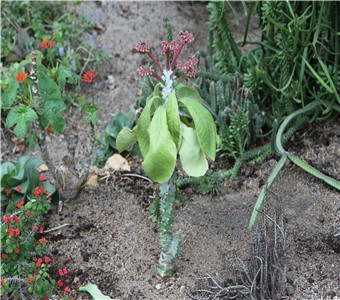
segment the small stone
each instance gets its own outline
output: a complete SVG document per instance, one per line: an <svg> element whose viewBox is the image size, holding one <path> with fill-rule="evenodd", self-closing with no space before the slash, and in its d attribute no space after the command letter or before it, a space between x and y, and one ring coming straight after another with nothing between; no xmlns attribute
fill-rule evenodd
<svg viewBox="0 0 340 300"><path fill-rule="evenodd" d="M160 284L158 284L154 287L158 290L160 290L162 287L162 285Z"/></svg>

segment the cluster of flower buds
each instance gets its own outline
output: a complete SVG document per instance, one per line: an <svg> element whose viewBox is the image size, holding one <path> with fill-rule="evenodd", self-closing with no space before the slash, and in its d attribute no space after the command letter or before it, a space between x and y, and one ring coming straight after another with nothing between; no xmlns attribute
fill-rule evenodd
<svg viewBox="0 0 340 300"><path fill-rule="evenodd" d="M138 73L143 76L148 75L152 76L161 82L165 86L167 86L174 81L180 82L187 77L195 77L196 73L194 66L198 64L198 59L193 55L188 55L186 63L178 60L180 54L182 50L188 43L193 41L194 39L193 35L186 31L180 31L179 34L182 39L178 42L174 40L170 42L163 41L161 42L162 50L162 54L166 56L166 65L164 69L159 62L150 51L150 47L145 41L141 41L136 44L135 50L142 53L147 53L148 55L155 64L160 71L161 75L155 71L153 65L146 68L142 66L138 69ZM180 70L185 70L185 73L176 80L175 74Z"/></svg>

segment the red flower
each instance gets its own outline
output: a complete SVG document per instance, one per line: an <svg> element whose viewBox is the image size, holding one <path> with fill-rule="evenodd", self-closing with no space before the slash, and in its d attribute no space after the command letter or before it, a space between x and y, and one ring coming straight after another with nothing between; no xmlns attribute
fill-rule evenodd
<svg viewBox="0 0 340 300"><path fill-rule="evenodd" d="M50 257L46 257L45 259L45 263L49 264L48 263L52 260L51 259Z"/></svg>
<svg viewBox="0 0 340 300"><path fill-rule="evenodd" d="M7 194L5 195L9 195L10 194L12 190L10 189L6 189L5 193Z"/></svg>
<svg viewBox="0 0 340 300"><path fill-rule="evenodd" d="M9 223L9 217L4 217L3 219L5 224Z"/></svg>
<svg viewBox="0 0 340 300"><path fill-rule="evenodd" d="M32 284L33 283L33 279L31 278L26 279L28 280L28 283Z"/></svg>
<svg viewBox="0 0 340 300"><path fill-rule="evenodd" d="M43 233L44 229L43 227L40 227L39 230L40 233Z"/></svg>
<svg viewBox="0 0 340 300"><path fill-rule="evenodd" d="M66 268L62 269L59 269L58 272L60 276L62 276L68 274L68 272Z"/></svg>
<svg viewBox="0 0 340 300"><path fill-rule="evenodd" d="M57 283L60 288L61 286L62 288L63 284L62 280L59 279Z"/></svg>
<svg viewBox="0 0 340 300"><path fill-rule="evenodd" d="M45 244L46 242L45 238L43 237L40 239L39 240L41 244Z"/></svg>
<svg viewBox="0 0 340 300"><path fill-rule="evenodd" d="M21 208L24 204L24 201L22 200L17 204L17 208L20 209L20 206Z"/></svg>
<svg viewBox="0 0 340 300"><path fill-rule="evenodd" d="M71 291L69 287L67 287L69 286L65 287L65 290L64 295L66 295Z"/></svg>
<svg viewBox="0 0 340 300"><path fill-rule="evenodd" d="M38 187L37 186L34 190L34 196L37 197L41 194L40 188Z"/></svg>
<svg viewBox="0 0 340 300"><path fill-rule="evenodd" d="M31 212L29 210L26 212L26 214L29 218L31 214Z"/></svg>
<svg viewBox="0 0 340 300"><path fill-rule="evenodd" d="M21 229L17 228L15 230L16 235L19 236L20 234L20 230Z"/></svg>
<svg viewBox="0 0 340 300"><path fill-rule="evenodd" d="M10 226L7 231L9 233L10 237L13 237L14 235L14 228L11 226Z"/></svg>
<svg viewBox="0 0 340 300"><path fill-rule="evenodd" d="M55 45L54 40L50 40L46 38L39 44L39 46L40 48L49 49L53 47Z"/></svg>
<svg viewBox="0 0 340 300"><path fill-rule="evenodd" d="M20 249L18 245L15 250L15 254L16 252L18 254L20 251Z"/></svg>
<svg viewBox="0 0 340 300"><path fill-rule="evenodd" d="M36 265L37 267L41 267L42 262L43 262L42 258L38 258L38 261L37 259Z"/></svg>
<svg viewBox="0 0 340 300"><path fill-rule="evenodd" d="M46 176L47 175L43 174L42 175L41 174L39 178L40 182L44 182L46 180Z"/></svg>
<svg viewBox="0 0 340 300"><path fill-rule="evenodd" d="M93 79L96 78L97 74L92 70L91 70L87 72L83 75L82 80L83 82L92 83Z"/></svg>
<svg viewBox="0 0 340 300"><path fill-rule="evenodd" d="M1 257L3 259L7 258L6 257L6 254L2 254Z"/></svg>
<svg viewBox="0 0 340 300"><path fill-rule="evenodd" d="M16 75L16 80L19 82L24 82L27 77L27 76L25 72L21 72Z"/></svg>
<svg viewBox="0 0 340 300"><path fill-rule="evenodd" d="M2 285L4 283L4 279L1 279L0 281L0 285Z"/></svg>
<svg viewBox="0 0 340 300"><path fill-rule="evenodd" d="M16 187L16 188L19 193L23 192L22 191L22 188L19 186Z"/></svg>
<svg viewBox="0 0 340 300"><path fill-rule="evenodd" d="M14 219L16 222L16 223L20 223L20 220L18 216L16 215L15 214Z"/></svg>

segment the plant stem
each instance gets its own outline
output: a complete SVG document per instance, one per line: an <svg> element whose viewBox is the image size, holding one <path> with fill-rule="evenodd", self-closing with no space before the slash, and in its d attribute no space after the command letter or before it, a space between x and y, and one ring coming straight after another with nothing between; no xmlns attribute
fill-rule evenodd
<svg viewBox="0 0 340 300"><path fill-rule="evenodd" d="M176 188L175 181L176 175L174 172L170 179L166 182L161 184L160 189L160 204L161 220L159 225L160 229L160 242L162 250L160 255L157 272L161 277L170 276L173 270L173 264L178 257L180 253L181 247L181 242L179 237L171 235L173 229L172 224L174 220L174 216L173 209L175 201L175 194Z"/></svg>

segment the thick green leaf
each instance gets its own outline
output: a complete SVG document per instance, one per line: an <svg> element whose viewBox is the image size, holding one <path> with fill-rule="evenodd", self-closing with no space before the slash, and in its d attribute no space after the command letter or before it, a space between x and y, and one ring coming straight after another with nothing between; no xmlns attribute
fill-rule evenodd
<svg viewBox="0 0 340 300"><path fill-rule="evenodd" d="M133 145L137 142L137 126L135 126L132 130L128 127L124 127L120 132L117 137L116 142L117 151L122 152L127 149Z"/></svg>
<svg viewBox="0 0 340 300"><path fill-rule="evenodd" d="M154 96L148 100L140 116L138 121L137 136L138 141L141 152L143 157L145 157L145 156L149 150L150 140L149 136L148 129L150 125L151 117L156 105L158 104L159 105L162 101L161 97L157 96Z"/></svg>
<svg viewBox="0 0 340 300"><path fill-rule="evenodd" d="M156 110L154 115L151 121L148 131L150 142L149 150L145 156L144 161L142 165L146 173L152 180L157 182L162 183L168 180L172 175L174 171L176 163L177 153L177 149L175 144L169 131L166 118L166 110L164 106L159 106Z"/></svg>
<svg viewBox="0 0 340 300"><path fill-rule="evenodd" d="M100 290L98 289L97 285L90 283L89 283L84 286L79 287L79 291L83 291L87 292L92 296L93 300L115 300L107 296L102 294Z"/></svg>
<svg viewBox="0 0 340 300"><path fill-rule="evenodd" d="M1 103L2 108L7 108L11 107L15 100L16 99L17 91L19 87L19 82L15 81L9 87L2 95L2 100L1 98L2 105Z"/></svg>
<svg viewBox="0 0 340 300"><path fill-rule="evenodd" d="M212 117L210 113L203 105L199 104L195 101L190 98L185 97L178 99L180 107L181 109L181 105L185 107L191 116L193 118L198 138L201 147L205 154L210 160L214 160L216 155L216 128Z"/></svg>
<svg viewBox="0 0 340 300"><path fill-rule="evenodd" d="M176 97L173 93L170 93L168 97L168 101L166 107L166 115L168 127L177 148L179 147L180 133L180 128L181 130L180 124L180 120L178 107L178 103Z"/></svg>
<svg viewBox="0 0 340 300"><path fill-rule="evenodd" d="M187 86L184 85L180 85L180 86L176 88L176 95L178 99L183 98L190 98L190 99L199 103L202 104L202 100L198 92L194 88Z"/></svg>
<svg viewBox="0 0 340 300"><path fill-rule="evenodd" d="M6 125L7 127L11 127L15 125L14 129L14 133L21 139L24 137L27 132L28 127L28 123L38 118L38 117L35 111L31 108L27 106L22 105L18 105L18 106L13 107L8 114L6 120Z"/></svg>
<svg viewBox="0 0 340 300"><path fill-rule="evenodd" d="M183 123L181 123L182 134L182 138L180 147L179 152L181 164L184 171L190 176L198 177L204 175L208 169L208 163L206 159L205 155L200 146L197 136L196 130L192 128L187 126Z"/></svg>

